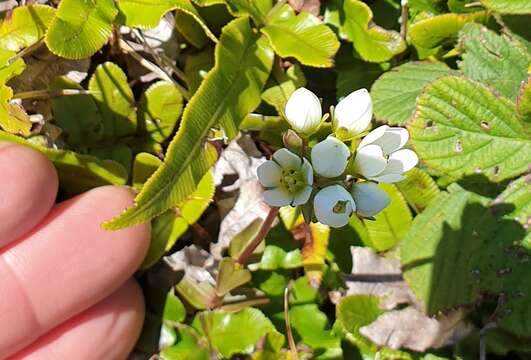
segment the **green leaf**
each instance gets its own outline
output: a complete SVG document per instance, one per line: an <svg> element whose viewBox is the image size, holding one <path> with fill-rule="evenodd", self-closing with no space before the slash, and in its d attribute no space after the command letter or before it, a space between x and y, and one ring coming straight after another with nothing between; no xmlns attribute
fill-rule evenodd
<svg viewBox="0 0 531 360"><path fill-rule="evenodd" d="M343 8L345 19L343 25L342 30L353 43L354 48L364 61L375 62L383 62L389 60L406 49L406 43L397 31L387 30L373 23L373 14L369 6L358 0L344 0Z"/></svg>
<svg viewBox="0 0 531 360"><path fill-rule="evenodd" d="M224 258L220 261L218 273L216 281L216 294L221 297L240 286L250 281L251 279L251 273L248 269L243 268L231 258Z"/></svg>
<svg viewBox="0 0 531 360"><path fill-rule="evenodd" d="M9 50L0 49L0 83L5 84L11 79L16 76L20 75L25 70L26 66L23 60L20 58L14 61L10 60L17 54L13 51Z"/></svg>
<svg viewBox="0 0 531 360"><path fill-rule="evenodd" d="M181 322L185 320L186 314L186 310L181 300L171 291L167 295L163 310L162 319L166 321L177 322Z"/></svg>
<svg viewBox="0 0 531 360"><path fill-rule="evenodd" d="M449 74L451 71L444 63L438 62L408 62L385 73L374 83L371 89L371 96L373 100L373 107L374 115L377 120L385 122L391 125L404 125L411 117L415 110L415 103L423 88L430 82L439 77Z"/></svg>
<svg viewBox="0 0 531 360"><path fill-rule="evenodd" d="M11 103L11 99L13 95L12 89L4 84L0 84L0 128L1 128L9 133L21 135L26 137L30 135L31 131L32 123L29 117L26 113L23 107L15 103Z"/></svg>
<svg viewBox="0 0 531 360"><path fill-rule="evenodd" d="M79 59L89 57L98 51L107 41L112 31L112 23L118 12L114 4L113 0L62 0L59 5L54 19L53 19L47 32L45 38L46 43L51 52L59 56L69 59Z"/></svg>
<svg viewBox="0 0 531 360"><path fill-rule="evenodd" d="M284 71L278 64L275 64L272 71L272 75L265 88L261 96L265 102L275 107L275 108L279 114L283 114L285 106L290 96L296 89L305 85L306 81L304 74L298 64L294 64Z"/></svg>
<svg viewBox="0 0 531 360"><path fill-rule="evenodd" d="M472 79L485 83L499 91L501 95L505 96L511 100L515 100L519 91L520 83L529 76L527 72L530 64L531 60L526 48L518 42L511 40L507 35L499 35L483 26L478 24L469 23L464 26L460 36L460 43L465 52L462 56L464 60L458 64L466 76Z"/></svg>
<svg viewBox="0 0 531 360"><path fill-rule="evenodd" d="M205 0L207 1L195 0L200 6L216 4L217 3L225 3L233 16L240 17L248 15L252 18L254 22L258 25L265 23L267 16L273 5L273 0L226 0L222 1L218 0Z"/></svg>
<svg viewBox="0 0 531 360"><path fill-rule="evenodd" d="M512 219L511 212L516 206L509 199L507 203L494 201L464 190L456 186L452 186L449 193L441 193L423 213L417 216L410 231L401 244L400 255L405 279L418 298L422 300L425 311L431 314L458 306L480 302L490 295L504 294L495 311L498 316L491 317L500 327L517 335L527 337L531 336L531 287L526 275L531 271L529 260L529 250L520 246L525 234L523 226Z"/></svg>
<svg viewBox="0 0 531 360"><path fill-rule="evenodd" d="M357 337L362 337L359 333L359 329L364 326L369 325L385 312L378 307L379 301L378 297L366 295L352 295L342 298L336 308L336 317L337 325L344 331L352 334Z"/></svg>
<svg viewBox="0 0 531 360"><path fill-rule="evenodd" d="M54 121L63 131L63 138L69 145L76 146L86 146L95 144L101 141L104 135L104 128L101 113L93 97L89 95L78 95L74 96L56 96L51 99L52 109L54 117ZM72 89L83 90L80 85L65 76L61 76L56 78L50 85L50 90Z"/></svg>
<svg viewBox="0 0 531 360"><path fill-rule="evenodd" d="M131 148L125 144L121 143L113 145L88 149L88 154L96 156L101 159L106 160L108 159L113 160L123 165L129 175L131 171L133 160L133 152Z"/></svg>
<svg viewBox="0 0 531 360"><path fill-rule="evenodd" d="M19 137L0 131L0 140L13 142L28 146L40 152L53 162L57 170L61 186L68 194L75 194L83 192L99 186L111 184L118 185L123 185L127 182L128 174L124 167L118 163L110 160L101 160L93 156L78 154L74 152L65 150L56 150L33 144Z"/></svg>
<svg viewBox="0 0 531 360"><path fill-rule="evenodd" d="M504 14L531 14L531 3L527 0L480 0L483 5L491 10Z"/></svg>
<svg viewBox="0 0 531 360"><path fill-rule="evenodd" d="M260 310L253 308L247 308L236 313L229 313L222 310L217 310L199 313L195 318L192 325L201 334L207 335L212 346L225 358L229 358L236 354L251 354L254 350L259 340L269 334L283 340L283 336L277 331L271 322Z"/></svg>
<svg viewBox="0 0 531 360"><path fill-rule="evenodd" d="M158 169L146 184L138 196L134 207L129 208L122 216L106 224L107 229L116 229L146 221L181 202L194 190L198 181L212 165L217 157L217 152L210 144L202 151L204 141L212 126L221 123L230 139L237 134L239 124L246 115L257 107L260 102L260 95L272 65L273 53L264 39L252 31L247 17L235 20L225 27L220 42L216 48L216 65L189 102L184 112L179 130L169 146L164 165Z"/></svg>
<svg viewBox="0 0 531 360"><path fill-rule="evenodd" d="M213 49L209 47L199 52L187 55L184 70L186 76L186 80L188 88L191 93L195 93L205 78L208 73L214 66L214 62Z"/></svg>
<svg viewBox="0 0 531 360"><path fill-rule="evenodd" d="M487 87L458 76L446 76L429 84L417 101L417 110L413 120L408 126L414 147L422 160L430 167L454 178L480 173L492 181L497 182L516 176L527 170L531 151L531 144L528 128L515 117L515 104L504 98L495 96Z"/></svg>
<svg viewBox="0 0 531 360"><path fill-rule="evenodd" d="M144 29L155 28L158 24L163 15L170 11L177 9L189 15L198 23L209 38L216 43L218 41L215 35L211 32L190 0L144 0L140 1L136 0L119 0L118 7L120 11L120 19L126 26L144 28Z"/></svg>
<svg viewBox="0 0 531 360"><path fill-rule="evenodd" d="M388 194L391 200L389 205L382 211L374 216L375 220L363 220L369 234L370 246L377 251L385 251L391 249L400 242L407 233L412 222L412 214L403 196L393 184L380 184L379 186Z"/></svg>
<svg viewBox="0 0 531 360"><path fill-rule="evenodd" d="M187 326L183 326L178 329L178 342L174 345L163 350L159 355L162 360L209 360L210 358L208 348L200 341L200 337L193 328Z"/></svg>
<svg viewBox="0 0 531 360"><path fill-rule="evenodd" d="M136 132L136 110L133 92L129 86L126 75L116 64L110 62L106 62L97 66L89 82L88 89L94 92L93 96L100 110L103 121L104 133L104 138L111 139L130 135Z"/></svg>
<svg viewBox="0 0 531 360"><path fill-rule="evenodd" d="M331 29L316 17L306 12L302 12L296 15L292 7L286 4L281 7L272 14L268 23L261 30L269 39L273 48L278 55L282 57L293 57L305 65L320 67L331 67L333 64L333 57L340 45L337 38Z"/></svg>
<svg viewBox="0 0 531 360"><path fill-rule="evenodd" d="M301 252L299 249L288 251L278 246L272 245L267 245L265 248L259 265L260 269L266 270L289 269L300 267L303 265L303 260Z"/></svg>
<svg viewBox="0 0 531 360"><path fill-rule="evenodd" d="M531 122L531 76L530 74L526 81L522 82L517 99L516 106L517 104L517 112L520 117L525 121L529 123Z"/></svg>
<svg viewBox="0 0 531 360"><path fill-rule="evenodd" d="M183 99L181 94L177 87L172 83L167 81L159 81L148 88L145 92L139 105L139 127L148 133L150 138L158 143L162 142L171 135L176 124L181 114L183 106Z"/></svg>
<svg viewBox="0 0 531 360"><path fill-rule="evenodd" d="M9 17L5 18L0 27L0 48L13 51L18 51L23 48L31 46L44 37L45 32L54 16L55 10L49 6L38 4L33 5L23 6L15 8Z"/></svg>
<svg viewBox="0 0 531 360"><path fill-rule="evenodd" d="M458 33L466 23L473 22L484 22L486 18L485 12L475 12L463 14L449 13L431 17L418 21L411 25L408 36L413 44L419 47L429 49L440 45L448 41L452 41L457 37Z"/></svg>
<svg viewBox="0 0 531 360"><path fill-rule="evenodd" d="M414 209L416 213L421 213L436 197L441 192L433 179L424 171L418 168L413 168L405 174L406 179L395 184L398 189L402 194L410 206Z"/></svg>

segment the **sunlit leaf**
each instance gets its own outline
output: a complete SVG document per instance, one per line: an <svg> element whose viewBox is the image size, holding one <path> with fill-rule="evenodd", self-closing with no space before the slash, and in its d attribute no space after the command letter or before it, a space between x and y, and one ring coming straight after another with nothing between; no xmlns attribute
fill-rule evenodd
<svg viewBox="0 0 531 360"><path fill-rule="evenodd" d="M286 70L284 70L275 64L272 71L272 75L270 80L267 84L262 94L262 99L269 104L275 107L275 108L279 114L283 114L285 106L290 96L296 89L305 85L306 81L304 74L298 64L294 64Z"/></svg>
<svg viewBox="0 0 531 360"><path fill-rule="evenodd" d="M315 16L305 12L302 12L296 15L293 9L288 5L284 5L277 10L271 15L270 20L261 30L269 39L276 53L282 57L293 57L305 65L320 67L329 67L333 65L332 57L337 51L339 47L339 42L331 29Z"/></svg>
<svg viewBox="0 0 531 360"><path fill-rule="evenodd" d="M213 49L209 47L199 52L187 55L184 70L186 77L188 88L191 93L195 93L198 88L214 65Z"/></svg>
<svg viewBox="0 0 531 360"><path fill-rule="evenodd" d="M180 327L178 331L178 340L176 344L163 350L159 355L162 360L178 360L182 359L191 360L210 360L209 351L205 344L202 343L200 335L191 327L186 326L184 327Z"/></svg>
<svg viewBox="0 0 531 360"><path fill-rule="evenodd" d="M218 275L216 281L216 294L219 296L224 296L232 290L250 281L251 279L251 272L243 267L239 264L235 262L232 258L223 258L220 262L219 266Z"/></svg>
<svg viewBox="0 0 531 360"><path fill-rule="evenodd" d="M373 102L374 115L378 120L383 121L391 125L403 125L410 119L414 112L416 99L420 94L423 88L430 82L441 76L449 74L451 70L443 63L437 62L432 63L428 62L409 62L384 73L381 77L376 80L371 89L371 95Z"/></svg>
<svg viewBox="0 0 531 360"><path fill-rule="evenodd" d="M529 123L531 122L531 74L521 85L517 99L517 111L519 116L525 121Z"/></svg>
<svg viewBox="0 0 531 360"><path fill-rule="evenodd" d="M491 10L504 14L531 14L531 3L527 0L479 0L483 5Z"/></svg>
<svg viewBox="0 0 531 360"><path fill-rule="evenodd" d="M204 141L211 127L221 123L229 137L234 137L243 118L259 104L261 91L265 83L272 65L273 54L266 41L257 34L253 33L247 18L239 18L226 26L216 50L216 64L186 107L179 130L169 146L164 165L159 168L146 184L136 200L135 206L130 208L121 216L106 225L110 229L115 229L146 221L181 202L195 189L197 183L211 166L217 157L217 151L209 145L202 151Z"/></svg>
<svg viewBox="0 0 531 360"><path fill-rule="evenodd" d="M32 45L44 37L45 32L54 16L55 10L49 6L38 4L23 6L15 8L9 17L5 18L0 27L0 48L13 51L18 51L21 49Z"/></svg>
<svg viewBox="0 0 531 360"><path fill-rule="evenodd" d="M29 117L21 105L10 102L13 95L12 89L6 85L0 84L0 128L10 133L29 137L32 125Z"/></svg>
<svg viewBox="0 0 531 360"><path fill-rule="evenodd" d="M209 5L219 3L225 3L227 6L231 14L238 17L249 15L256 24L261 24L266 21L266 17L271 9L273 5L273 0L222 0L224 1L216 0L196 0L196 2L202 6L205 5Z"/></svg>
<svg viewBox="0 0 531 360"><path fill-rule="evenodd" d="M414 168L405 174L406 179L395 184L398 189L402 194L410 206L418 213L422 212L436 197L441 192L433 179L424 171L418 168Z"/></svg>
<svg viewBox="0 0 531 360"><path fill-rule="evenodd" d="M89 57L99 50L107 41L112 31L112 23L118 12L114 4L114 0L62 0L59 5L54 19L52 21L46 35L45 40L48 47L54 54L70 59L77 59Z"/></svg>
<svg viewBox="0 0 531 360"><path fill-rule="evenodd" d="M445 76L431 83L424 91L417 101L417 110L413 120L408 126L414 147L420 157L428 166L454 178L475 174L483 174L492 181L497 182L516 176L528 169L531 144L528 127L515 116L515 104L502 97L497 97L487 88L478 83L456 76Z"/></svg>

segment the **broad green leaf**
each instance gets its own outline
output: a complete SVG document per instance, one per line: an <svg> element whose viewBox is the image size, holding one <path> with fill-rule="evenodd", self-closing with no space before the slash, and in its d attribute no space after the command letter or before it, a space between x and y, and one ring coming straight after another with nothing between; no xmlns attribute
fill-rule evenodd
<svg viewBox="0 0 531 360"><path fill-rule="evenodd" d="M391 125L404 125L411 117L415 110L415 103L423 88L430 82L439 77L449 74L451 71L444 63L438 62L408 62L389 71L383 74L380 78L376 80L371 89L371 95L373 102L373 107L374 115L377 120L385 122Z"/></svg>
<svg viewBox="0 0 531 360"><path fill-rule="evenodd" d="M259 268L263 270L291 269L301 267L303 266L303 258L300 250L296 249L288 251L278 246L272 245L267 245L264 250L260 261Z"/></svg>
<svg viewBox="0 0 531 360"><path fill-rule="evenodd" d="M179 33L181 35L191 44L198 49L202 48L209 42L208 38L205 33L200 24L188 13L176 9L174 14L175 20L175 28Z"/></svg>
<svg viewBox="0 0 531 360"><path fill-rule="evenodd" d="M195 93L205 78L208 73L214 66L214 62L213 49L209 47L199 52L187 55L184 70L188 87L188 89L191 93Z"/></svg>
<svg viewBox="0 0 531 360"><path fill-rule="evenodd" d="M522 82L517 99L516 106L517 104L517 112L520 117L525 121L529 123L531 122L531 76L530 74L526 81Z"/></svg>
<svg viewBox="0 0 531 360"><path fill-rule="evenodd" d="M156 27L163 15L170 11L177 9L190 15L202 28L205 33L212 41L217 42L217 38L211 32L190 0L144 0L140 1L136 0L119 0L117 4L120 11L120 18L124 24L130 27L136 27L148 29Z"/></svg>
<svg viewBox="0 0 531 360"><path fill-rule="evenodd" d="M159 81L148 88L145 92L139 105L139 110L138 115L140 128L148 133L150 138L158 143L162 142L171 135L176 124L181 114L183 106L183 98L177 87L173 83L166 81Z"/></svg>
<svg viewBox="0 0 531 360"><path fill-rule="evenodd" d="M152 154L143 152L136 155L133 166L132 181L133 188L137 191L140 191L143 185L149 178L157 169L158 167L162 165L162 160Z"/></svg>
<svg viewBox="0 0 531 360"><path fill-rule="evenodd" d="M527 0L480 0L483 5L489 9L503 14L531 14L531 3Z"/></svg>
<svg viewBox="0 0 531 360"><path fill-rule="evenodd" d="M118 185L122 185L126 183L128 177L127 172L119 163L109 160L101 160L93 156L78 154L74 152L65 150L56 150L33 144L19 137L0 131L0 140L13 142L28 146L40 152L53 162L58 172L61 187L69 194L75 194L83 192L95 187L111 184Z"/></svg>
<svg viewBox="0 0 531 360"><path fill-rule="evenodd" d="M450 177L457 178L478 173L483 174L494 183L519 175L528 169L531 144L529 130L515 115L515 104L502 97L498 97L487 88L478 83L456 76L447 76L438 79L427 86L417 101L417 110L413 119L408 126L412 139L413 146L423 162L432 168Z"/></svg>
<svg viewBox="0 0 531 360"><path fill-rule="evenodd" d="M186 314L186 310L181 300L171 291L167 294L163 310L162 318L166 321L177 322L181 322L185 320Z"/></svg>
<svg viewBox="0 0 531 360"><path fill-rule="evenodd" d="M107 41L112 31L112 23L118 12L114 4L114 0L62 0L57 9L55 17L52 21L46 34L45 39L47 45L51 52L59 56L69 59L79 59L89 57L98 51Z"/></svg>
<svg viewBox="0 0 531 360"><path fill-rule="evenodd" d="M357 337L362 337L359 333L360 328L371 323L377 319L384 311L379 308L379 301L378 297L366 295L352 295L342 298L336 308L336 316L337 326L344 331L352 334Z"/></svg>
<svg viewBox="0 0 531 360"><path fill-rule="evenodd" d="M342 30L353 43L354 48L364 61L375 62L383 62L389 60L406 49L406 43L397 31L383 29L383 28L373 23L373 14L369 6L359 0L345 0L343 4L343 9L345 17Z"/></svg>
<svg viewBox="0 0 531 360"><path fill-rule="evenodd" d="M113 139L135 133L137 124L136 121L136 110L133 92L129 86L126 75L116 64L110 62L105 62L97 67L89 82L88 89L94 92L93 96L99 108L103 122L104 134L104 138L109 139Z"/></svg>
<svg viewBox="0 0 531 360"><path fill-rule="evenodd" d="M375 220L369 220L365 219L364 222L368 232L371 245L376 251L385 251L390 249L397 245L404 237L410 228L412 221L412 214L403 196L393 184L380 184L380 186L389 196L391 200L389 205L382 211L374 216Z"/></svg>
<svg viewBox="0 0 531 360"><path fill-rule="evenodd" d="M275 108L279 114L283 114L285 106L290 96L296 89L305 85L306 81L304 74L298 64L291 65L287 70L283 70L279 65L275 64L272 71L272 75L265 88L261 96L265 102L275 107Z"/></svg>
<svg viewBox="0 0 531 360"><path fill-rule="evenodd" d="M273 48L278 55L282 57L294 57L304 65L319 67L331 67L333 64L333 57L340 45L338 39L331 29L316 17L306 12L302 12L296 15L292 7L286 4L281 7L272 14L267 25L260 29L269 39Z"/></svg>
<svg viewBox="0 0 531 360"><path fill-rule="evenodd" d="M237 134L239 125L246 115L257 107L260 102L260 95L272 65L273 53L264 39L252 31L247 17L235 20L225 27L219 43L216 48L216 65L189 102L184 112L179 130L169 146L164 165L160 167L150 179L136 199L136 203L123 214L106 225L107 229L116 229L147 221L184 200L195 188L197 183L212 165L218 155L213 146L207 144L207 149L202 145L211 127L221 123L230 139Z"/></svg>
<svg viewBox="0 0 531 360"><path fill-rule="evenodd" d="M178 340L176 344L161 351L159 355L162 360L210 360L209 351L205 344L201 340L201 336L192 328L187 326L183 326L178 329Z"/></svg>
<svg viewBox="0 0 531 360"><path fill-rule="evenodd" d="M220 310L198 313L195 318L192 325L200 334L207 335L212 346L225 358L229 358L236 354L250 354L254 351L259 340L269 334L283 341L283 337L275 328L271 322L260 310L253 308L248 308L236 313L230 313Z"/></svg>
<svg viewBox="0 0 531 360"><path fill-rule="evenodd" d="M273 5L273 0L226 0L222 1L216 0L210 0L202 1L200 0L195 2L202 6L205 5L210 5L218 3L225 3L233 16L239 17L248 15L252 18L255 24L260 25L266 23L266 18ZM199 4L201 2L204 4Z"/></svg>
<svg viewBox="0 0 531 360"><path fill-rule="evenodd" d="M0 84L0 128L9 133L21 135L26 137L30 135L32 124L29 117L21 105L11 102L13 92L11 88L3 84Z"/></svg>
<svg viewBox="0 0 531 360"><path fill-rule="evenodd" d="M232 258L224 258L220 261L216 283L216 294L221 297L227 294L231 291L244 284L251 280L251 272L243 267L239 264L235 262Z"/></svg>
<svg viewBox="0 0 531 360"><path fill-rule="evenodd" d="M131 148L125 144L121 143L118 143L113 145L93 148L89 148L87 153L98 157L103 160L112 160L117 162L123 165L129 175L131 171L133 160L133 152Z"/></svg>
<svg viewBox="0 0 531 360"><path fill-rule="evenodd" d="M424 171L418 168L413 168L405 174L406 179L395 184L398 189L402 194L410 206L414 209L416 213L421 213L436 197L441 192L433 179Z"/></svg>
<svg viewBox="0 0 531 360"><path fill-rule="evenodd" d="M452 186L449 193L441 193L423 213L417 216L410 231L401 244L400 255L405 279L416 295L423 303L425 311L432 314L462 305L473 304L479 302L489 295L498 297L503 292L503 301L499 302L495 312L501 316L490 317L502 328L519 336L531 337L531 287L527 277L531 268L529 249L520 246L526 232L522 225L513 219L510 212L517 204L508 199L506 203L488 199L464 190L456 186Z"/></svg>
<svg viewBox="0 0 531 360"><path fill-rule="evenodd" d="M455 39L460 31L466 23L473 22L483 22L486 18L486 12L475 12L473 13L460 14L452 13L448 13L427 18L414 23L410 27L408 36L413 44L419 47L429 49L440 45L447 41L451 41Z"/></svg>
<svg viewBox="0 0 531 360"><path fill-rule="evenodd" d="M14 9L10 16L5 19L0 26L0 48L13 51L18 51L21 49L32 45L44 37L45 32L54 16L55 10L49 6L38 4L35 5L21 6Z"/></svg>
<svg viewBox="0 0 531 360"><path fill-rule="evenodd" d="M465 52L462 56L464 60L458 64L466 76L474 80L482 82L491 86L500 92L500 94L514 101L518 94L521 82L528 77L528 68L531 62L531 58L524 46L505 35L498 35L494 32L479 24L469 23L464 26L460 34L460 43Z"/></svg>
<svg viewBox="0 0 531 360"><path fill-rule="evenodd" d="M63 131L62 137L70 146L86 146L95 144L101 141L104 135L104 126L100 111L93 97L89 95L77 95L75 96L59 96L51 98L52 109L54 117L54 121ZM64 76L56 78L50 85L50 90L71 89L83 90L83 88L77 83Z"/></svg>
<svg viewBox="0 0 531 360"><path fill-rule="evenodd" d="M14 61L10 60L17 54L13 51L9 50L0 49L0 83L5 84L11 79L16 76L20 75L25 70L26 66L23 60L20 58Z"/></svg>

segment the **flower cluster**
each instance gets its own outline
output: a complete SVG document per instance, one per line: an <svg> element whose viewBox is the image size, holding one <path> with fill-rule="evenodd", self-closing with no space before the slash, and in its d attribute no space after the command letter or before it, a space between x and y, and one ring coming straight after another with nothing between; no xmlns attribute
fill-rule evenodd
<svg viewBox="0 0 531 360"><path fill-rule="evenodd" d="M351 215L355 213L359 216L369 218L383 210L390 202L388 195L376 183L393 183L405 179L403 173L414 167L418 161L417 155L411 150L403 148L410 136L405 128L382 126L378 127L370 132L358 142L359 138L365 134L370 125L372 117L372 103L370 95L365 88L353 92L340 101L335 108L331 108L332 134L307 151L306 145L310 136L316 133L328 116L323 116L320 102L316 95L305 88L299 88L290 97L285 108L285 116L292 129L303 139L298 154L286 148L279 149L273 154L272 159L262 164L257 171L258 178L265 189L263 196L266 203L273 207L292 206L310 206L311 212L319 222L334 227L341 227L347 224ZM357 148L353 156L347 143L357 144Z"/></svg>

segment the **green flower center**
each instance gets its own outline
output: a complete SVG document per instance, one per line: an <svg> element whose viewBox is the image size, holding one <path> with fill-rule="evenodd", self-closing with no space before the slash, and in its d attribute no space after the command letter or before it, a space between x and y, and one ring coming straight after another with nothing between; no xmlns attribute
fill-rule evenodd
<svg viewBox="0 0 531 360"><path fill-rule="evenodd" d="M334 206L332 210L334 213L338 214L342 214L346 212L348 201L338 201Z"/></svg>
<svg viewBox="0 0 531 360"><path fill-rule="evenodd" d="M282 171L282 176L280 180L281 184L286 187L288 191L292 193L296 193L301 190L307 185L303 177L301 172L294 169L287 169Z"/></svg>

